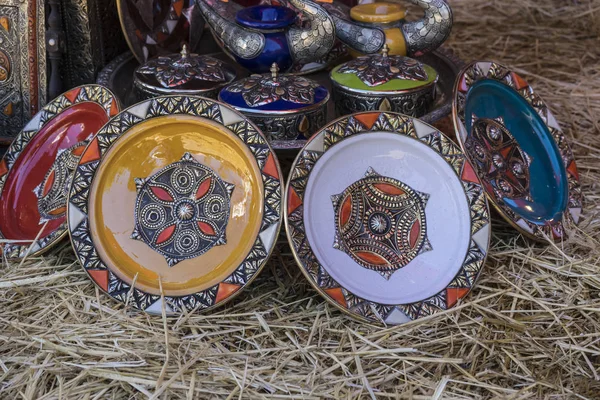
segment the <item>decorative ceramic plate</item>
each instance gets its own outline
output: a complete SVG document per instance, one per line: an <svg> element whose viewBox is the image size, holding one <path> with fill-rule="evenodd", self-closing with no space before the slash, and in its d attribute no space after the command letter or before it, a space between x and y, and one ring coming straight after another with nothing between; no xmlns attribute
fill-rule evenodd
<svg viewBox="0 0 600 400"><path fill-rule="evenodd" d="M89 85L73 89L57 97L39 111L16 138L0 162L0 237L4 243L0 243L0 251L6 258L21 258L27 255L35 256L47 250L67 234L66 209L68 188L78 159L88 141L111 117L119 112L119 105L114 95L104 87L96 85Z"/></svg>
<svg viewBox="0 0 600 400"><path fill-rule="evenodd" d="M436 129L416 119L397 113L366 112L344 117L329 124L309 140L294 162L286 192L285 220L287 233L296 261L313 286L330 302L363 321L399 324L449 308L468 293L475 283L487 255L490 233L488 206L483 190L472 168L458 147Z"/></svg>
<svg viewBox="0 0 600 400"><path fill-rule="evenodd" d="M583 201L577 168L570 146L552 113L541 98L525 80L505 66L491 62L476 62L467 66L457 78L453 106L453 118L459 141L480 179L491 201L504 218L526 236L536 239L562 240L565 236L565 226L579 223Z"/></svg>
<svg viewBox="0 0 600 400"><path fill-rule="evenodd" d="M144 101L123 111L102 128L84 151L74 176L68 209L69 232L77 257L93 281L105 292L114 298L150 313L160 313L163 307L170 313L206 310L223 303L252 281L264 265L274 245L280 228L281 172L275 155L264 137L250 121L224 104L200 97L167 96Z"/></svg>

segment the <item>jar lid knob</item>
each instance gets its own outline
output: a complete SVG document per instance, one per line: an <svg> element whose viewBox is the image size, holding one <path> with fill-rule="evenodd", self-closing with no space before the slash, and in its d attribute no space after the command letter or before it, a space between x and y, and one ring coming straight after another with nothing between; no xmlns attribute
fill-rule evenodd
<svg viewBox="0 0 600 400"><path fill-rule="evenodd" d="M387 43L383 45L381 52L383 57L385 58L387 57L389 52L389 48L387 44Z"/></svg>
<svg viewBox="0 0 600 400"><path fill-rule="evenodd" d="M277 63L273 63L270 69L272 75L272 79L275 80L278 78L279 67L278 67Z"/></svg>
<svg viewBox="0 0 600 400"><path fill-rule="evenodd" d="M186 44L183 44L181 52L180 51L181 58L187 58L189 54L188 49Z"/></svg>

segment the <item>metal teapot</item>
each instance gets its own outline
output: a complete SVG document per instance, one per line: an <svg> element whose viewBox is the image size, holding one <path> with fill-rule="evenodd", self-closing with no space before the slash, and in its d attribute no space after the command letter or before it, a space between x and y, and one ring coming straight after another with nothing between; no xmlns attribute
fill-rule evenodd
<svg viewBox="0 0 600 400"><path fill-rule="evenodd" d="M335 39L335 28L332 17L319 5L309 0L287 0L286 4L295 8L279 6L261 5L240 9L235 15L235 21L231 21L231 14L219 0L199 0L198 6L214 34L220 40L227 51L240 65L255 73L268 72L273 63L277 63L283 72L291 71L295 63L308 63L321 59L327 55L333 47ZM297 23L298 13L302 15L302 24Z"/></svg>
<svg viewBox="0 0 600 400"><path fill-rule="evenodd" d="M354 6L346 15L330 12L335 24L337 38L348 46L354 56L379 52L383 45L387 43L390 55L417 56L435 50L447 39L451 31L453 18L451 8L445 0L407 0L423 9L425 15L420 20L408 22L404 20L405 9L396 3L376 2Z"/></svg>
<svg viewBox="0 0 600 400"><path fill-rule="evenodd" d="M332 48L325 56L319 59L312 59L307 62L299 62L295 59L292 68L286 72L300 75L309 74L337 65L347 54L346 46L340 41L336 39ZM220 15L234 22L237 12L245 7L235 1L213 0L207 0L211 7L217 11ZM302 23L303 19L302 11L298 10L286 0L250 0L251 5L283 6L296 10L297 16L297 22ZM335 0L331 3L327 3L320 0L316 0L318 4L322 6L328 13L336 12L342 15L348 15L351 8ZM224 52L229 52L218 35L212 30L214 39Z"/></svg>

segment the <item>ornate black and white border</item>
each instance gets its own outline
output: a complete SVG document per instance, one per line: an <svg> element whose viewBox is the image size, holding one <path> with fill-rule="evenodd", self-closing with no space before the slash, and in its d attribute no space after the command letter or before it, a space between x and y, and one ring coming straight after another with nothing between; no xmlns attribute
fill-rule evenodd
<svg viewBox="0 0 600 400"><path fill-rule="evenodd" d="M380 112L366 112L344 117L332 122L311 138L294 162L286 190L285 207L285 218L286 230L291 247L298 264L315 289L333 304L357 318L369 322L378 322L390 325L400 324L450 308L461 298L467 295L475 283L487 256L491 231L488 205L483 189L473 169L461 151L455 144L436 129L416 119L401 114ZM463 186L470 210L471 226L471 234L470 245L461 268L446 288L431 297L409 304L382 304L360 298L339 284L328 272L316 257L306 236L303 201L306 188L313 167L324 153L348 137L359 134L367 134L371 132L388 132L411 137L422 142L434 150L452 167Z"/></svg>
<svg viewBox="0 0 600 400"><path fill-rule="evenodd" d="M109 118L117 114L120 109L119 103L115 95L103 86L97 85L85 85L70 90L60 95L45 106L34 116L15 139L0 162L0 196L9 173L25 148L38 133L45 126L53 119L72 106L79 103L88 102L96 103L104 109ZM4 253L6 258L22 258L27 255L34 256L41 254L63 238L67 233L67 225L66 221L48 235L39 239L34 243L21 245L8 243L0 244L0 254ZM0 238L5 238L0 231Z"/></svg>
<svg viewBox="0 0 600 400"><path fill-rule="evenodd" d="M520 217L499 198L492 193L488 193L491 202L504 218L519 231L528 237L538 240L545 240L549 238L556 241L562 240L566 235L565 226L577 225L580 220L583 204L583 197L576 163L569 143L563 134L558 123L546 104L528 83L516 73L503 65L493 62L475 62L466 66L458 76L454 90L453 109L453 120L459 142L464 151L468 134L465 123L465 104L468 93L472 85L481 80L492 79L503 83L512 88L531 105L545 124L558 148L567 173L568 189L568 200L567 207L560 220L547 221L544 225L535 224ZM465 152L468 158L470 153Z"/></svg>
<svg viewBox="0 0 600 400"><path fill-rule="evenodd" d="M74 175L68 207L68 224L73 247L80 262L92 280L105 292L118 301L128 302L138 309L151 313L161 313L163 305L168 313L179 313L193 311L206 311L230 299L254 279L265 264L276 242L281 223L281 172L276 156L264 136L246 117L222 103L204 98L189 96L164 96L142 102L123 111L106 124L85 149ZM88 214L89 195L93 180L105 154L117 140L133 126L143 121L169 115L186 115L208 119L221 125L244 142L252 154L262 174L264 206L261 228L253 246L241 264L222 282L202 291L182 296L164 296L148 293L119 278L100 257L96 249L91 235Z"/></svg>

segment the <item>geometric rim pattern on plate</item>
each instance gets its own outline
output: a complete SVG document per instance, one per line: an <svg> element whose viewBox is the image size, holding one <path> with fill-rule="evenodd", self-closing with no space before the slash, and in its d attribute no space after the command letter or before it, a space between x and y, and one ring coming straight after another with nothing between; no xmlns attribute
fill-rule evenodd
<svg viewBox="0 0 600 400"><path fill-rule="evenodd" d="M416 119L402 114L381 112L365 112L343 117L332 122L312 137L298 155L292 167L286 190L286 197L284 203L284 214L287 237L298 265L313 287L331 303L352 316L363 321L388 325L395 325L437 313L452 307L471 290L475 283L487 257L491 230L487 200L483 189L473 169L459 148L449 139L436 129ZM387 132L410 137L425 144L438 153L451 167L462 184L470 211L471 230L469 247L462 265L447 287L430 297L408 304L383 304L361 298L340 285L325 269L315 255L306 235L303 201L307 184L313 167L323 154L329 149L349 137L370 132Z"/></svg>
<svg viewBox="0 0 600 400"><path fill-rule="evenodd" d="M60 95L45 106L31 119L11 144L0 163L0 193L1 195L8 174L22 152L33 138L55 117L73 105L86 102L96 103L104 109L109 118L117 114L120 107L117 99L111 91L99 85L84 85L70 90ZM66 220L58 228L45 237L39 239L33 243L25 245L0 244L0 255L4 253L7 258L21 258L28 254L30 256L36 256L42 253L66 236L68 230ZM0 239L5 239L1 232Z"/></svg>
<svg viewBox="0 0 600 400"><path fill-rule="evenodd" d="M141 102L123 111L108 122L98 133L85 150L75 173L71 188L68 209L69 232L72 244L79 261L93 282L106 293L118 301L131 304L136 308L154 314L161 314L163 305L168 313L181 313L193 311L206 311L231 299L256 277L265 264L275 244L281 223L281 172L275 155L262 133L248 120L239 113L222 103L204 98L191 96L164 96ZM261 171L263 186L264 210L260 230L253 246L238 267L223 281L204 290L181 296L164 296L164 302L160 295L151 294L129 284L114 274L99 256L92 240L88 215L89 195L93 180L102 158L115 142L134 125L149 119L173 115L186 115L208 119L224 127L246 144Z"/></svg>
<svg viewBox="0 0 600 400"><path fill-rule="evenodd" d="M502 199L492 194L486 192L497 211L516 229L527 237L537 240L545 240L549 238L555 241L559 241L566 237L565 226L577 225L580 220L583 204L583 197L576 163L569 143L562 132L558 123L546 104L528 83L516 73L503 65L493 62L473 62L465 67L458 76L455 86L452 111L453 120L459 143L463 151L468 134L465 123L465 106L467 94L473 84L480 80L491 79L503 83L516 91L536 112L542 119L558 149L567 174L568 186L568 202L560 220L540 225L532 223L521 217L508 207Z"/></svg>

